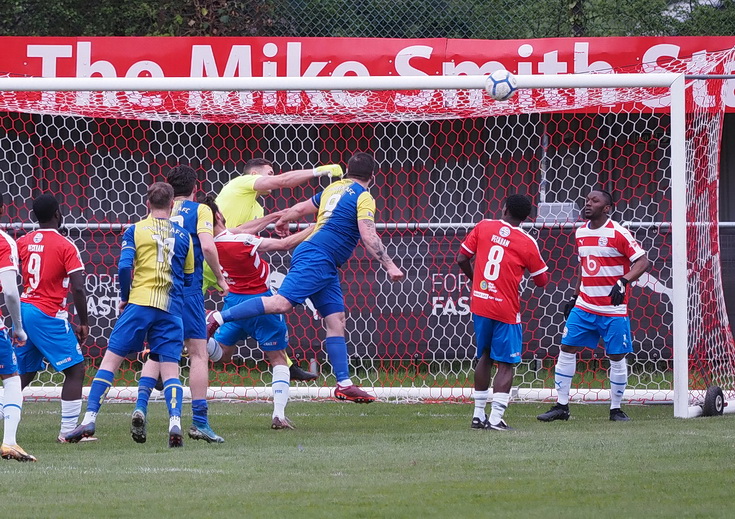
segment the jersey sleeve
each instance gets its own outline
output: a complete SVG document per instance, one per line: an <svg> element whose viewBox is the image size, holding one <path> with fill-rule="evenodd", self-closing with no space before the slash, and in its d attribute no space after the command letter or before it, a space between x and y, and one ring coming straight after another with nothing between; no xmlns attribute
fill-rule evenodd
<svg viewBox="0 0 735 519"><path fill-rule="evenodd" d="M134 261L136 249L135 240L135 225L132 225L124 232L121 247L121 251L118 266L120 268L127 268L132 269Z"/></svg>
<svg viewBox="0 0 735 519"><path fill-rule="evenodd" d="M367 191L360 194L357 201L357 220L367 220L374 221L375 217L376 207L375 201L371 194Z"/></svg>
<svg viewBox="0 0 735 519"><path fill-rule="evenodd" d="M537 243L535 239L529 237L529 244L527 248L527 262L526 267L529 272L531 277L534 277L548 270L548 268L541 254Z"/></svg>
<svg viewBox="0 0 735 519"><path fill-rule="evenodd" d="M321 191L312 196L311 200L313 204L316 208L319 208L323 192L324 191Z"/></svg>
<svg viewBox="0 0 735 519"><path fill-rule="evenodd" d="M4 232L0 237L0 272L11 270L18 271L18 263L19 265L17 247L10 237L4 235Z"/></svg>
<svg viewBox="0 0 735 519"><path fill-rule="evenodd" d="M616 248L632 262L634 262L645 254L645 252L626 228L620 227L618 230Z"/></svg>
<svg viewBox="0 0 735 519"><path fill-rule="evenodd" d="M478 235L477 226L475 226L462 243L460 249L466 256L470 257L474 257L476 253L477 247L477 237Z"/></svg>
<svg viewBox="0 0 735 519"><path fill-rule="evenodd" d="M74 243L67 239L68 245L64 251L64 265L67 275L75 272L84 270L84 265L82 261L80 252Z"/></svg>
<svg viewBox="0 0 735 519"><path fill-rule="evenodd" d="M189 246L184 266L184 273L189 274L193 273L195 269L194 250L193 242L190 235L189 237Z"/></svg>
<svg viewBox="0 0 735 519"><path fill-rule="evenodd" d="M196 233L199 234L205 233L213 236L213 230L214 218L211 210L208 206L203 204L199 204L197 211L197 222Z"/></svg>

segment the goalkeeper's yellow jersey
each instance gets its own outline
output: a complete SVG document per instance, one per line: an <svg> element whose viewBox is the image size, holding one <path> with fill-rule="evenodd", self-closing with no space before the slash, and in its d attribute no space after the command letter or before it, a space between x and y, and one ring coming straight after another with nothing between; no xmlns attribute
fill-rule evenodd
<svg viewBox="0 0 735 519"><path fill-rule="evenodd" d="M258 201L258 193L253 187L260 175L243 175L233 179L226 184L216 198L217 206L225 219L226 227L231 228L236 227L244 223L264 216L264 210ZM216 286L216 278L205 261L203 288L205 292L211 286Z"/></svg>

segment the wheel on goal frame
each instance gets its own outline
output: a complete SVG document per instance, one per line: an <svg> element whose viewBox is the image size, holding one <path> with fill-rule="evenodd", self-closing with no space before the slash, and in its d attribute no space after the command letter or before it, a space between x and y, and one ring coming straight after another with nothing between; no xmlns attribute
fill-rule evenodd
<svg viewBox="0 0 735 519"><path fill-rule="evenodd" d="M718 416L723 414L725 405L723 390L717 386L711 386L707 389L702 409L702 416Z"/></svg>

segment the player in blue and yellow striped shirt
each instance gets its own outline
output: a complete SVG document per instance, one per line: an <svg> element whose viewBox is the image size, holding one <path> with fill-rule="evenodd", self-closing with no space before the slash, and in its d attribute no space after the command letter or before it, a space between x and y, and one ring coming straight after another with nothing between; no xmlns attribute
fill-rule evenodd
<svg viewBox="0 0 735 519"><path fill-rule="evenodd" d="M295 205L283 215L276 226L277 231L289 222L297 220L309 214L317 214L316 228L307 240L301 243L294 252L289 271L276 296L250 299L221 312L214 312L208 316L208 334L225 322L249 318L264 314L285 313L309 298L324 319L326 331L325 348L337 380L334 397L359 403L374 402L375 397L356 387L350 379L346 341L344 335L344 300L340 284L339 267L350 258L357 244L361 240L369 254L381 263L391 281L400 281L405 276L388 255L375 229L375 202L368 188L378 167L374 158L366 153L357 153L349 160L345 179L334 183L310 199Z"/></svg>
<svg viewBox="0 0 735 519"><path fill-rule="evenodd" d="M228 286L222 274L213 234L213 215L211 209L206 205L193 201L196 190L197 172L192 167L185 165L177 165L168 172L166 181L174 190L174 207L170 219L189 233L192 238L195 268L192 285L185 288L182 316L184 335L184 344L189 354L189 380L192 403L192 423L188 433L191 439L203 439L208 442L221 443L225 440L211 429L208 418L208 404L206 399L209 379L209 363L206 338L204 295L201 290L205 262L217 274L215 278L218 285L225 288L219 293L227 296ZM160 375L160 367L154 359L149 358L142 369L138 389L138 398L135 409L131 417L131 433L135 441L142 442L146 439L145 424L149 397ZM137 422L143 426L135 426Z"/></svg>
<svg viewBox="0 0 735 519"><path fill-rule="evenodd" d="M148 194L149 217L125 230L119 264L120 300L121 314L111 334L106 352L91 387L86 413L80 425L65 437L68 442L74 443L94 434L96 416L122 362L128 354L142 351L146 339L151 352L150 357L161 363L161 375L164 381L164 393L170 417L169 432L169 447L179 447L183 445L180 420L183 390L179 377L179 364L183 342L183 328L181 316L184 286L191 285L194 271L194 253L191 237L183 228L169 220L173 206L174 191L169 184L158 182L149 187Z"/></svg>

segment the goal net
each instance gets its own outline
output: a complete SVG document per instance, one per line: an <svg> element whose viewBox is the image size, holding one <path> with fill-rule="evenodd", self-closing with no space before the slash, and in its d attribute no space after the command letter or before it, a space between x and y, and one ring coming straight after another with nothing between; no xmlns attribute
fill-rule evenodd
<svg viewBox="0 0 735 519"><path fill-rule="evenodd" d="M513 384L517 399L548 400L555 398L553 370L563 327L561 308L573 292L578 266L573 237L580 220L580 201L593 186L604 186L616 199L613 218L627 227L648 252L653 267L631 290L630 312L635 351L629 359L631 375L625 399L638 402L673 402L676 381L683 407L700 405L704 390L715 383L733 398L734 350L721 284L718 225L719 150L723 115L722 80L686 81L683 144L676 145L677 123L670 106L678 98L650 72L720 74L734 53L722 51L656 65L648 64L606 75L518 76L521 88L511 100L497 103L483 92L484 78L364 78L372 87L360 86L361 78L279 78L183 79L0 79L0 163L5 181L6 229L17 237L33 227L29 202L42 192L52 192L62 201L65 229L81 250L86 268L92 338L83 347L93 376L117 316L117 261L123 228L145 216L145 190L151 182L163 180L169 167L184 162L199 170L201 191L217 193L253 157L267 158L281 171L345 162L356 150L374 153L381 167L372 191L378 203L378 229L391 254L407 274L405 282L393 285L360 246L342 270L353 381L371 388L380 399L463 401L471 397L474 347L469 302L469 283L456 266L456 252L464 236L481 218L498 217L505 197L516 192L530 196L537 208L526 228L538 241L550 268L551 284L542 290L523 282L521 289L525 350ZM318 381L292 387L291 397L328 398L335 383L322 346L325 332L309 304L288 316L291 357L303 367L320 371ZM269 372L256 343L242 343L232 363L212 365L210 396L217 399L269 398ZM574 400L609 400L608 367L602 348L583 353L571 392ZM325 187L327 180L318 180L262 197L267 211L285 208ZM134 399L140 359L131 357L124 365L109 396ZM28 397L58 397L62 378L48 370L27 391ZM288 270L290 254L270 254L275 288ZM677 189L676 163L685 174ZM189 359L181 360L186 385ZM677 218L686 223L677 239ZM209 307L220 303L210 294Z"/></svg>

